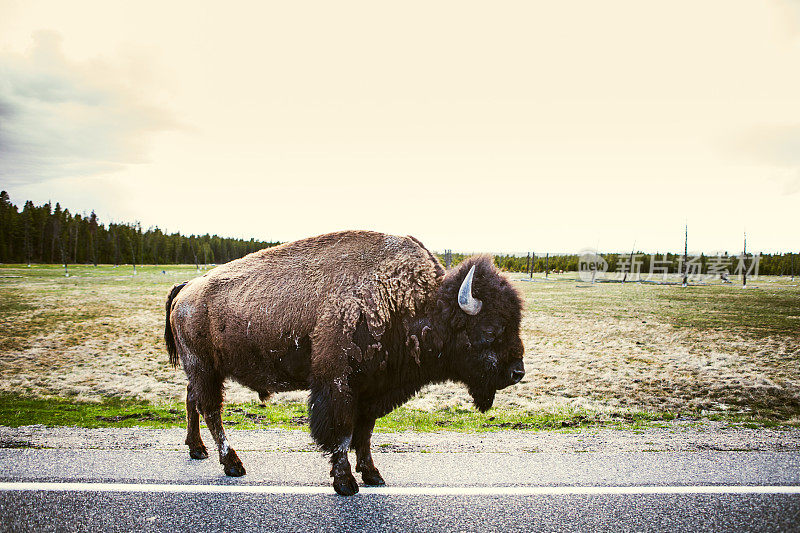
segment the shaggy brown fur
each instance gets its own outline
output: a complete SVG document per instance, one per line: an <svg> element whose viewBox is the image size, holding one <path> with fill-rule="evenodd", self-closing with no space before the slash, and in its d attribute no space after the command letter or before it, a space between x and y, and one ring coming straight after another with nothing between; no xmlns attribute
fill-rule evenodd
<svg viewBox="0 0 800 533"><path fill-rule="evenodd" d="M370 454L370 440L375 420L404 402L427 383L453 380L465 383L481 411L490 408L496 390L519 381L523 373L520 335L521 299L487 257L474 257L446 275L441 265L417 239L363 231L333 233L265 249L216 268L201 277L172 288L168 298L165 338L172 362L181 361L187 376L187 444L194 459L208 457L200 436L198 412L203 414L216 443L226 475L244 475L244 467L225 437L221 419L223 381L228 377L258 392L262 400L277 391L309 389L311 435L331 457L334 486L341 495L359 491L346 456L349 448L356 449L357 468L366 484L384 484ZM472 294L483 301L483 309L474 317L463 312L457 303L458 289L471 266L476 266Z"/></svg>

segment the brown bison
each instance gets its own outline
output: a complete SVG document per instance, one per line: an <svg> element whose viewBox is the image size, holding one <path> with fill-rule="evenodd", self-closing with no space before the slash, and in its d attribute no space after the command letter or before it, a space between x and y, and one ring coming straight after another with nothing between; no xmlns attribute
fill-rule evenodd
<svg viewBox="0 0 800 533"><path fill-rule="evenodd" d="M191 458L202 459L209 457L199 432L199 414L203 415L218 448L220 462L228 476L242 476L246 469L228 442L222 424L223 382L227 377L258 392L262 400L279 391L309 389L310 434L330 457L334 489L341 495L351 495L359 490L347 458L348 449L356 450L356 468L366 485L382 485L384 481L373 462L369 445L375 421L403 403L427 384L452 380L466 385L479 411L490 409L497 390L516 383L524 376L523 346L519 336L521 301L518 293L486 257L472 257L447 274L433 255L416 239L357 230L327 234L262 250L216 268L199 278L174 286L167 299L165 339L172 364L180 360L187 376L187 443Z"/></svg>

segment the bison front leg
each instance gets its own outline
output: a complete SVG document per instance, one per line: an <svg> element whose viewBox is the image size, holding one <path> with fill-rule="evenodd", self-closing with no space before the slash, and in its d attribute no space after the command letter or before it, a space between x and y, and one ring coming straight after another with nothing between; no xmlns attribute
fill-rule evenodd
<svg viewBox="0 0 800 533"><path fill-rule="evenodd" d="M336 492L343 496L349 496L355 494L359 491L358 485L352 473L347 454L350 443L350 439L344 439L340 446L335 452L331 454L331 462L332 468L330 474L333 479L333 486Z"/></svg>
<svg viewBox="0 0 800 533"><path fill-rule="evenodd" d="M352 473L347 454L353 437L354 417L354 403L352 397L346 392L340 391L338 387L331 387L328 383L312 384L309 398L310 426L312 436L326 454L329 454L332 468L330 474L333 478L333 487L338 494L345 496L353 495L359 491L358 485Z"/></svg>
<svg viewBox="0 0 800 533"><path fill-rule="evenodd" d="M356 471L361 473L364 484L369 485L384 485L385 483L377 468L375 467L371 453L371 438L375 422L375 418L364 417L360 417L355 427L352 445L356 453Z"/></svg>

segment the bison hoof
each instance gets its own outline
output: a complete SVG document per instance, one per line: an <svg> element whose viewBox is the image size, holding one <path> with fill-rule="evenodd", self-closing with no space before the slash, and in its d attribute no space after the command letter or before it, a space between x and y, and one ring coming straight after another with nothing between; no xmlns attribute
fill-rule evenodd
<svg viewBox="0 0 800 533"><path fill-rule="evenodd" d="M246 471L243 465L240 463L238 464L224 465L224 472L227 476L234 477L240 477L246 474Z"/></svg>
<svg viewBox="0 0 800 533"><path fill-rule="evenodd" d="M194 448L190 448L189 454L192 459L199 459L197 460L207 459L209 456L206 447L202 445Z"/></svg>
<svg viewBox="0 0 800 533"><path fill-rule="evenodd" d="M227 476L238 477L245 475L246 471L241 461L233 450L230 450L226 456L220 460L224 467L224 472Z"/></svg>
<svg viewBox="0 0 800 533"><path fill-rule="evenodd" d="M386 484L384 480L377 469L372 471L362 471L362 479L365 485L376 486L381 486Z"/></svg>
<svg viewBox="0 0 800 533"><path fill-rule="evenodd" d="M352 474L347 474L349 475L339 477L334 479L333 486L335 490L339 495L346 496L350 496L356 494L359 490L358 484Z"/></svg>

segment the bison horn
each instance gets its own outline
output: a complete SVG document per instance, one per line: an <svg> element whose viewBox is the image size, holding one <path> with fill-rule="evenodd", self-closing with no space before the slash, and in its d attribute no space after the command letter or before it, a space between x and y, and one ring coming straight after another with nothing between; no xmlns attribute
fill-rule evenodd
<svg viewBox="0 0 800 533"><path fill-rule="evenodd" d="M470 315L475 315L480 312L482 305L481 300L477 299L472 296L472 285L475 268L475 265L473 265L462 283L459 291L458 300L459 305L464 312Z"/></svg>

